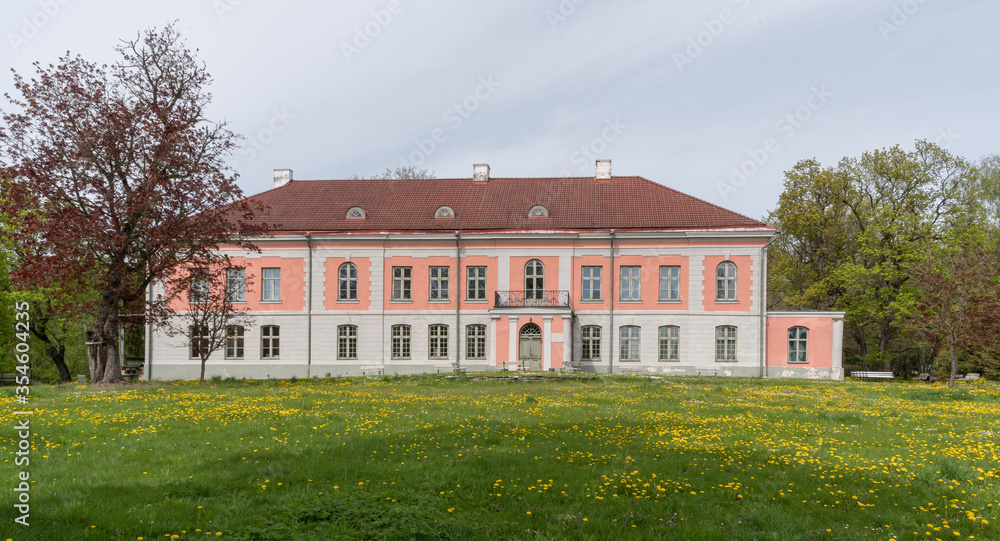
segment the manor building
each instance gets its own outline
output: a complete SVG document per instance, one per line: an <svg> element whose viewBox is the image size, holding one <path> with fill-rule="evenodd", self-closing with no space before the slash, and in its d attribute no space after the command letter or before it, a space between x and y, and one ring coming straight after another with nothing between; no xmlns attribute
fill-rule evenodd
<svg viewBox="0 0 1000 541"><path fill-rule="evenodd" d="M261 253L227 250L241 268L227 276L230 295L253 314L254 326L231 328L228 344L209 359L206 374L251 378L440 372L460 367L470 371L511 370L580 370L597 372L841 379L843 312L767 312L766 307L766 247L777 231L765 224L640 177L612 177L610 161L599 161L594 178L491 178L488 165L475 165L472 179L294 181L290 170L275 170L275 188L251 198L269 207L273 234L254 241ZM198 376L200 362L191 342L153 329L144 377L155 379L191 379Z"/></svg>

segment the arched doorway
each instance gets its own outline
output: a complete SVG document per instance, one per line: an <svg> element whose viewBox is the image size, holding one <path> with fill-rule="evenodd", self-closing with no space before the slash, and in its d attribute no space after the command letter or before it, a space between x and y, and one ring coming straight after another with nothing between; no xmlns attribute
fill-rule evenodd
<svg viewBox="0 0 1000 541"><path fill-rule="evenodd" d="M521 367L525 370L541 370L542 352L542 332L539 326L533 323L528 323L521 328L520 335L520 339L519 358Z"/></svg>

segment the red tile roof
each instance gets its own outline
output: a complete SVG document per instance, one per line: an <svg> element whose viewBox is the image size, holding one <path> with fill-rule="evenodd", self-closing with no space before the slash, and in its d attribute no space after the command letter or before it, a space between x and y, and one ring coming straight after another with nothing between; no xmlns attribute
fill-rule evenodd
<svg viewBox="0 0 1000 541"><path fill-rule="evenodd" d="M774 230L763 223L640 177L615 177L608 182L588 178L493 178L486 182L475 182L470 179L295 181L249 198L271 208L266 222L274 225L273 232L348 232L519 231L670 230L737 229ZM543 204L548 210L549 217L528 217L529 208ZM435 212L442 205L454 209L455 218L434 218ZM359 206L366 214L366 219L346 219L347 210Z"/></svg>

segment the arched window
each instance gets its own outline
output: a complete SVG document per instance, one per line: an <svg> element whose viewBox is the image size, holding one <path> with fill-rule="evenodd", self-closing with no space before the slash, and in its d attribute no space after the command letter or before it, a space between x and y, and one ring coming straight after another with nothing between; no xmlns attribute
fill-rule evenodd
<svg viewBox="0 0 1000 541"><path fill-rule="evenodd" d="M624 362L629 361L640 361L640 327L636 326L624 326L620 328L620 360Z"/></svg>
<svg viewBox="0 0 1000 541"><path fill-rule="evenodd" d="M352 207L347 211L346 218L351 219L362 219L366 218L366 214L364 210L359 207Z"/></svg>
<svg viewBox="0 0 1000 541"><path fill-rule="evenodd" d="M733 326L718 326L716 329L716 361L721 362L736 362L737 327Z"/></svg>
<svg viewBox="0 0 1000 541"><path fill-rule="evenodd" d="M391 329L391 354L393 359L409 359L411 356L411 327L408 325L394 325Z"/></svg>
<svg viewBox="0 0 1000 541"><path fill-rule="evenodd" d="M670 362L675 361L679 361L679 327L675 326L661 326L659 329L659 361L665 361Z"/></svg>
<svg viewBox="0 0 1000 541"><path fill-rule="evenodd" d="M718 265L716 274L717 278L717 301L737 301L737 268L735 264L729 261L724 261Z"/></svg>
<svg viewBox="0 0 1000 541"><path fill-rule="evenodd" d="M602 330L600 326L583 326L581 331L582 339L582 350L581 361L599 361L601 357L601 340Z"/></svg>
<svg viewBox="0 0 1000 541"><path fill-rule="evenodd" d="M525 300L540 300L544 299L544 266L540 260L529 260L525 267Z"/></svg>
<svg viewBox="0 0 1000 541"><path fill-rule="evenodd" d="M486 335L487 329L486 325L479 324L467 325L467 342L466 359L487 359L486 346Z"/></svg>
<svg viewBox="0 0 1000 541"><path fill-rule="evenodd" d="M338 328L338 351L337 358L340 360L357 360L358 332L358 327L354 325L340 325Z"/></svg>
<svg viewBox="0 0 1000 541"><path fill-rule="evenodd" d="M542 205L536 205L531 207L528 213L528 217L548 217L549 215L548 211L546 207Z"/></svg>
<svg viewBox="0 0 1000 541"><path fill-rule="evenodd" d="M279 358L280 344L279 326L270 325L261 327L261 359L275 359Z"/></svg>
<svg viewBox="0 0 1000 541"><path fill-rule="evenodd" d="M808 329L804 327L793 327L788 330L788 363L808 363L807 353Z"/></svg>
<svg viewBox="0 0 1000 541"><path fill-rule="evenodd" d="M432 359L448 359L448 325L429 325L429 357Z"/></svg>
<svg viewBox="0 0 1000 541"><path fill-rule="evenodd" d="M338 300L358 300L358 272L357 267L352 263L348 262L341 265L339 269L339 289Z"/></svg>
<svg viewBox="0 0 1000 541"><path fill-rule="evenodd" d="M452 208L447 206L441 206L436 210L435 214L435 218L454 218L455 214Z"/></svg>

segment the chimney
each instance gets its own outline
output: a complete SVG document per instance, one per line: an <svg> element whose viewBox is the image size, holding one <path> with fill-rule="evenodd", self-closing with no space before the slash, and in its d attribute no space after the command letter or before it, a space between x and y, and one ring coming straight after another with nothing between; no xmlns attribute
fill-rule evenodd
<svg viewBox="0 0 1000 541"><path fill-rule="evenodd" d="M489 180L490 166L487 164L474 164L473 181L482 182L486 182Z"/></svg>
<svg viewBox="0 0 1000 541"><path fill-rule="evenodd" d="M611 160L596 160L596 180L609 180L612 178L611 169Z"/></svg>
<svg viewBox="0 0 1000 541"><path fill-rule="evenodd" d="M293 181L293 171L290 169L274 169L274 174L273 178L274 184L274 188L278 188L283 186Z"/></svg>

